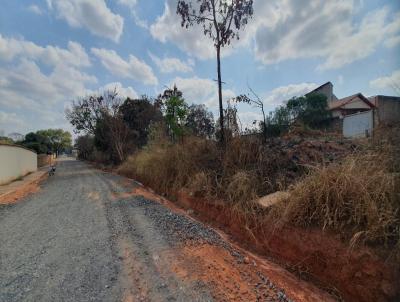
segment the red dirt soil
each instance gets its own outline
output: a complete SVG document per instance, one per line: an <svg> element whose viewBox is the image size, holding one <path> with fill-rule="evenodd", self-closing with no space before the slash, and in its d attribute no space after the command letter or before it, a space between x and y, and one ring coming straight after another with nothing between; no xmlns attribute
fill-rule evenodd
<svg viewBox="0 0 400 302"><path fill-rule="evenodd" d="M178 204L184 208L194 210L196 218L222 229L242 246L263 256L271 257L276 261L304 278L308 279L341 298L347 301L395 301L399 296L399 267L394 263L387 262L378 257L372 250L365 248L351 250L337 238L319 230L305 230L297 228L281 228L274 232L274 226L265 224L261 227L257 226L246 226L246 220L226 207L191 197L184 192L179 192L178 197Z"/></svg>
<svg viewBox="0 0 400 302"><path fill-rule="evenodd" d="M17 202L21 199L31 194L38 192L40 188L39 184L46 178L47 178L47 174L44 174L43 176L36 180L32 182L23 184L14 191L10 193L1 196L0 199L0 204L12 204Z"/></svg>
<svg viewBox="0 0 400 302"><path fill-rule="evenodd" d="M269 290L268 286L260 282L260 277L256 274L259 272L268 277L274 284L284 289L288 297L295 301L302 302L306 302L334 301L329 295L309 284L296 278L290 273L274 264L251 257L246 257L246 261L242 263L238 263L234 257L226 250L220 247L206 244L200 246L187 245L181 252L184 256L182 260L172 264L172 269L181 279L190 281L201 280L212 290L213 298L217 301L270 301L274 297L274 293Z"/></svg>
<svg viewBox="0 0 400 302"><path fill-rule="evenodd" d="M260 271L279 287L285 290L287 296L296 301L302 302L315 301L335 301L330 295L312 284L302 280L296 277L285 269L276 264L255 255L243 249L233 242L231 242L243 255L247 255L248 263L238 264L227 251L219 247L209 245L195 246L189 245L179 252L184 255L183 260L173 264L172 269L178 276L184 279L200 279L209 285L214 291L214 298L218 301L257 301L254 291L254 286L250 286L249 283L253 285L260 280L256 275L256 271ZM156 194L150 189L139 186L134 188L131 192L121 194L126 197L133 196L142 196L146 198L160 203L166 206L175 212L186 216L192 219L187 212L170 201ZM227 235L220 231L216 230L226 240L230 241ZM122 184L127 187L131 185L131 182L123 182ZM261 296L261 301L266 297Z"/></svg>

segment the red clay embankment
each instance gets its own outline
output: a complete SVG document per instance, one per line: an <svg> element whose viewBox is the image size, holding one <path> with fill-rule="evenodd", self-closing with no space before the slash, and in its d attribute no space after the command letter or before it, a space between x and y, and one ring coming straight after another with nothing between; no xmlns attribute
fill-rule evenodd
<svg viewBox="0 0 400 302"><path fill-rule="evenodd" d="M362 247L351 250L338 237L319 230L315 230L287 227L277 229L273 224L265 222L256 224L248 219L229 208L192 197L184 192L179 192L177 200L178 204L187 209L192 209L199 219L221 228L235 240L249 249L263 256L271 257L276 261L305 278L309 279L325 289L347 301L396 301L399 297L399 268L397 264L381 258L371 249Z"/></svg>

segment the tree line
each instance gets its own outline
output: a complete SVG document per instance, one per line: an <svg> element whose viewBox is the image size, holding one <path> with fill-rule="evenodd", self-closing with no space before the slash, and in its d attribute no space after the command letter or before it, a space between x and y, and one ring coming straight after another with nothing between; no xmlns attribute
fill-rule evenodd
<svg viewBox="0 0 400 302"><path fill-rule="evenodd" d="M120 97L116 91L107 91L101 95L92 95L73 101L71 108L67 109L66 116L75 129L76 133L80 135L75 142L79 152L79 158L88 159L96 153L102 157L102 161L117 163L124 161L129 154L146 145L150 136L158 133L169 138L170 142L178 142L183 136L188 134L211 139L215 136L215 126L213 114L204 105L188 104L185 100L181 91L179 91L175 85L172 89L167 89L156 98L145 96L135 99Z"/></svg>
<svg viewBox="0 0 400 302"><path fill-rule="evenodd" d="M38 154L54 154L57 156L63 152L71 153L72 147L72 138L71 133L62 129L47 129L45 130L39 130L35 132L30 132L26 134L23 140L17 141L14 142L11 138L5 137L0 137L0 142L11 144L15 144L23 146L34 151Z"/></svg>
<svg viewBox="0 0 400 302"><path fill-rule="evenodd" d="M72 106L66 112L66 117L79 135L76 141L76 145L81 159L96 159L103 162L122 163L130 153L147 145L149 138L167 138L169 143L178 143L186 136L195 136L210 140L220 140L221 136L226 140L244 133L252 133L261 137L264 141L271 137L278 136L288 131L293 123L300 123L305 126L313 128L322 126L329 118L326 97L322 95L316 94L291 99L268 115L264 113L263 101L259 98L255 100L247 95L241 95L231 100L223 111L224 119L224 135L222 132L219 119L215 120L212 112L204 105L188 104L180 90L176 86L167 89L156 98L145 96L135 99L120 97L116 91L107 91L100 95L92 95L80 98L72 102ZM254 122L255 128L242 130L238 116L237 103L257 104L263 114L262 120Z"/></svg>

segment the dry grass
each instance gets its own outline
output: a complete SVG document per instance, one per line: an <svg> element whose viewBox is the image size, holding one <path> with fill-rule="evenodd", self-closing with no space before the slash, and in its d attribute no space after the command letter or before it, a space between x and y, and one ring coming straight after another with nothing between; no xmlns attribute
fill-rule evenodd
<svg viewBox="0 0 400 302"><path fill-rule="evenodd" d="M276 191L291 182L293 175L286 177L287 170L282 170L281 167L288 167L294 171L299 170L286 155L278 152L272 152L255 139L233 139L227 146L225 150L221 149L216 142L191 137L178 144L152 144L129 158L118 170L120 174L135 178L159 192L171 197L173 193L183 188L189 189L193 194L211 199L221 199L231 203L246 203L260 196Z"/></svg>
<svg viewBox="0 0 400 302"><path fill-rule="evenodd" d="M398 244L400 237L400 164L396 154L399 154L400 131L385 131L386 136L376 136L368 148L349 155L342 160L328 164L312 164L313 168L306 168L295 163L291 157L292 152L270 144L262 144L256 139L249 137L236 138L230 141L224 150L220 149L217 143L196 138L188 138L177 144L151 142L147 147L129 158L119 169L119 173L134 178L151 187L161 194L173 199L178 191L184 188L196 196L211 200L223 200L225 204L246 219L248 224L261 225L266 221L276 221L278 226L287 224L304 227L315 227L332 231L339 234L353 245L364 243L369 244L386 244L392 246ZM291 187L291 198L273 206L268 210L261 210L253 201L258 197ZM301 148L296 151L308 158L312 158L312 152L321 152L317 149Z"/></svg>
<svg viewBox="0 0 400 302"><path fill-rule="evenodd" d="M294 185L291 191L291 197L285 201L273 207L267 215L267 219L276 221L281 225L287 224L305 227L318 227L341 234L353 246L357 244L383 244L391 246L396 246L400 251L400 181L398 152L400 144L399 131L386 131L385 135L378 132L367 151L348 156L343 161L326 166L313 168L305 178Z"/></svg>
<svg viewBox="0 0 400 302"><path fill-rule="evenodd" d="M316 169L302 181L296 184L291 192L291 198L284 203L278 204L269 214L280 218L282 222L304 227L315 226L335 231L344 235L350 235L352 244L363 242L383 242L387 243L399 240L399 231L400 183L395 175L387 172L387 166L381 161L380 157L374 154L350 156L342 163Z"/></svg>
<svg viewBox="0 0 400 302"><path fill-rule="evenodd" d="M203 170L213 169L213 162L215 162L218 152L214 143L197 139L189 139L181 144L167 144L158 145L152 144L129 158L118 170L121 174L135 178L159 192L169 196L178 190L188 185L193 177L195 175Z"/></svg>

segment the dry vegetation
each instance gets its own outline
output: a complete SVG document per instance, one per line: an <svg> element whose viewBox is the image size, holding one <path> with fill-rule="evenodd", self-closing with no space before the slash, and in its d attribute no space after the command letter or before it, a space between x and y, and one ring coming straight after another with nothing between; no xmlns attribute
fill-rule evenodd
<svg viewBox="0 0 400 302"><path fill-rule="evenodd" d="M301 227L316 227L341 234L342 238L354 245L364 243L372 245L381 244L392 246L399 246L400 232L400 199L399 162L396 155L399 150L399 132L395 128L390 131L386 130L377 133L374 139L361 149L354 148L354 144L337 141L311 141L298 136L272 141L264 145L255 137L234 138L228 143L224 152L213 141L195 138L186 138L180 143L174 145L159 139L129 158L119 169L119 173L135 178L170 198L174 198L179 190L186 189L196 196L211 200L222 200L226 205L249 215L249 219L275 221L277 225L293 225ZM266 210L262 210L253 203L256 198L280 190L289 190L292 197Z"/></svg>
<svg viewBox="0 0 400 302"><path fill-rule="evenodd" d="M134 177L158 191L171 197L180 189L187 188L194 194L211 199L221 199L233 203L250 201L257 197L276 191L292 182L296 174L300 173L300 169L289 156L283 156L278 152L271 152L268 146L262 145L256 138L237 138L229 142L225 151L219 148L217 142L191 137L178 144L152 144L131 157L119 168L119 172L125 175Z"/></svg>
<svg viewBox="0 0 400 302"><path fill-rule="evenodd" d="M317 167L306 177L295 185L291 192L291 197L286 201L275 206L269 215L281 223L305 227L311 227L316 226L337 232L348 238L352 244L363 242L370 243L382 243L389 244L398 242L400 238L399 226L400 188L399 177L389 171L390 165L388 159L382 158L382 154L372 153L348 156L343 162L324 167Z"/></svg>

